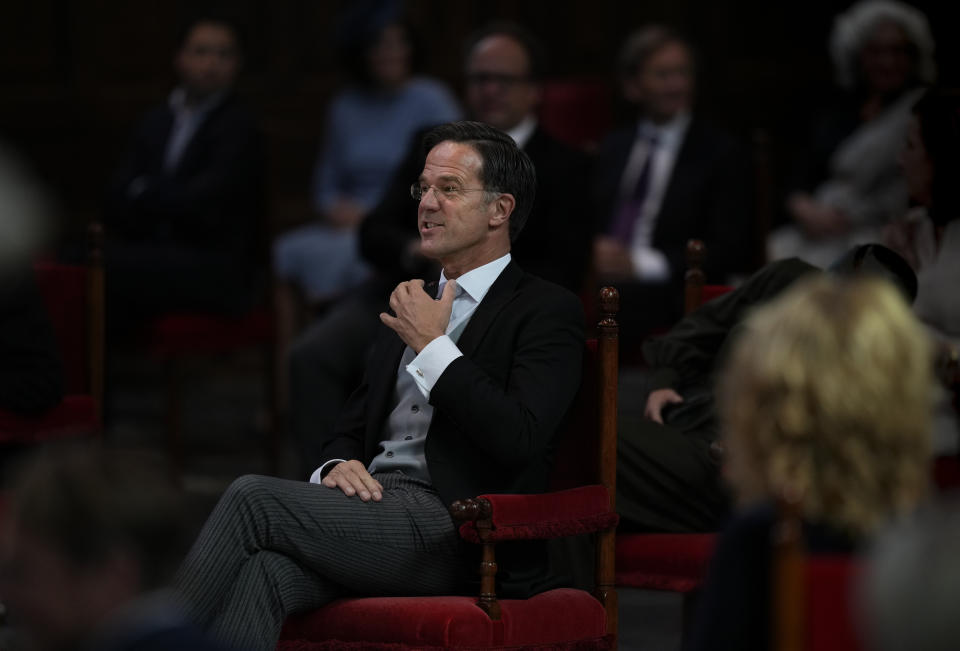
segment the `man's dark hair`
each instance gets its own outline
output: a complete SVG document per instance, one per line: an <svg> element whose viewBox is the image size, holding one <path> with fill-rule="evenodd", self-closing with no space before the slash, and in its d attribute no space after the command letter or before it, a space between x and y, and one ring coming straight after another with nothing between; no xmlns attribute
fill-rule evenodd
<svg viewBox="0 0 960 651"><path fill-rule="evenodd" d="M185 543L182 526L183 507L182 494L173 482L161 460L145 453L109 451L93 447L53 448L28 463L15 483L12 502L14 515L20 528L49 543L73 565L79 568L96 568L118 553L130 554L138 560L141 574L141 587L145 591L163 587L172 577Z"/></svg>
<svg viewBox="0 0 960 651"><path fill-rule="evenodd" d="M244 34L239 22L234 16L227 12L208 11L201 13L192 14L182 21L176 35L176 50L182 49L194 28L202 24L212 24L226 28L232 33L237 54L242 55L244 51Z"/></svg>
<svg viewBox="0 0 960 651"><path fill-rule="evenodd" d="M499 21L488 24L472 34L466 41L462 58L465 66L473 51L479 42L491 36L500 35L511 38L521 45L527 55L529 78L534 81L541 81L547 75L547 59L544 47L538 38L525 28L516 23L505 21Z"/></svg>
<svg viewBox="0 0 960 651"><path fill-rule="evenodd" d="M904 258L894 251L882 245L872 243L855 246L830 266L829 271L842 276L849 276L862 274L876 276L890 282L899 289L908 303L912 303L916 297L918 286L916 274Z"/></svg>
<svg viewBox="0 0 960 651"><path fill-rule="evenodd" d="M425 156L437 145L446 141L468 144L478 152L482 160L480 179L486 191L511 194L515 200L515 207L509 218L509 233L511 242L515 240L525 223L534 203L536 188L536 175L534 166L528 155L518 147L513 139L502 131L484 123L469 121L461 121L441 125L428 132L423 138L423 149Z"/></svg>
<svg viewBox="0 0 960 651"><path fill-rule="evenodd" d="M960 218L960 190L955 186L960 178L960 91L953 89L931 89L915 104L913 111L919 123L921 138L932 166L933 172L929 216L937 225L943 225L950 221Z"/></svg>
<svg viewBox="0 0 960 651"><path fill-rule="evenodd" d="M694 50L689 40L678 31L670 27L659 25L649 25L635 31L629 35L621 48L618 60L618 73L623 78L628 78L633 76L645 66L649 58L667 45L676 43L685 47L690 54L692 60L695 59Z"/></svg>

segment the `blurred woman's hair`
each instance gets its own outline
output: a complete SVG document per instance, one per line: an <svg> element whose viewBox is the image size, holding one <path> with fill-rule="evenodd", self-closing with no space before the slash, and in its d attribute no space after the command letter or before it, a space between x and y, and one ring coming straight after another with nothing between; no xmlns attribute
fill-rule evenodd
<svg viewBox="0 0 960 651"><path fill-rule="evenodd" d="M878 25L884 22L892 22L901 28L910 46L914 67L914 83L933 83L936 77L936 67L933 55L934 43L927 18L922 12L911 6L895 0L862 0L835 17L829 43L829 48L838 85L847 90L855 90L860 80L859 56Z"/></svg>
<svg viewBox="0 0 960 651"><path fill-rule="evenodd" d="M924 494L928 481L933 355L926 335L901 295L890 283L872 278L839 278L828 274L800 283L749 317L719 378L719 410L726 446L727 477L741 503L785 497L799 501L803 517L857 537L867 534L890 516L911 509Z"/></svg>

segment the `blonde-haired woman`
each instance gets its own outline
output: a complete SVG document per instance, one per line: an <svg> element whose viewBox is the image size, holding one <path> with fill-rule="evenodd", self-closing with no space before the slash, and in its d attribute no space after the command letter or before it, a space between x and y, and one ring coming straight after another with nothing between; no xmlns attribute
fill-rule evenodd
<svg viewBox="0 0 960 651"><path fill-rule="evenodd" d="M755 313L747 320L721 375L719 409L726 449L725 474L741 511L726 530L718 546L693 637L692 649L767 649L769 636L770 530L775 518L773 503L782 496L798 500L805 523L805 539L811 552L852 552L886 520L913 509L927 489L930 448L930 399L932 387L932 354L925 333L896 289L876 279L843 279L825 276L801 283Z"/></svg>

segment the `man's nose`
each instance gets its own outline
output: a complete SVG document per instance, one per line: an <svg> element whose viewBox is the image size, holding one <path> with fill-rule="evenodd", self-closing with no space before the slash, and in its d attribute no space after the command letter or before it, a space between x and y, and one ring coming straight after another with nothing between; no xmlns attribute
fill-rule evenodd
<svg viewBox="0 0 960 651"><path fill-rule="evenodd" d="M431 185L422 193L420 203L421 207L431 209L439 208L439 201L437 195L438 191L435 187Z"/></svg>

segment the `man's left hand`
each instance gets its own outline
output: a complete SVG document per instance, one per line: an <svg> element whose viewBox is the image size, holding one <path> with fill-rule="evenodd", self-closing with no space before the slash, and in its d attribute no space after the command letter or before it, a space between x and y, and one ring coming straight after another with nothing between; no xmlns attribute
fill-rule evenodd
<svg viewBox="0 0 960 651"><path fill-rule="evenodd" d="M418 354L428 343L445 334L450 318L454 298L456 294L455 281L451 280L447 282L440 300L433 300L423 289L424 281L418 279L400 283L391 295L388 303L396 316L385 313L380 314L381 321L396 332L406 344Z"/></svg>

